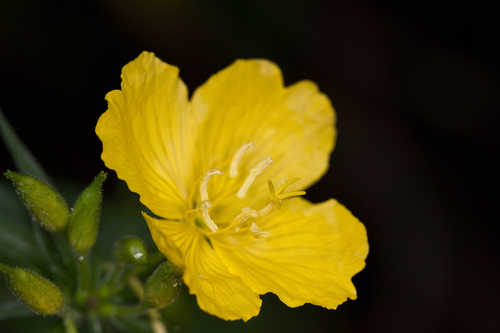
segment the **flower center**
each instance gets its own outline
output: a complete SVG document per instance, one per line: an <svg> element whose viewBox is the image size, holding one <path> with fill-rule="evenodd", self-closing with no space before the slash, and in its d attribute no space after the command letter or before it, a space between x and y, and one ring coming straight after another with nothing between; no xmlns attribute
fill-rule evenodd
<svg viewBox="0 0 500 333"><path fill-rule="evenodd" d="M238 232L241 226L250 219L255 219L267 215L276 208L280 207L283 200L298 196L304 195L305 191L298 191L286 192L287 187L299 179L294 179L287 181L283 181L277 190L271 180L268 180L268 187L270 194L270 201L263 208L258 210L248 207L243 207L241 210L223 230L233 229ZM199 189L200 197L199 207L195 211L201 212L201 217L202 221L211 232L215 232L219 231L219 227L212 218L210 214L212 207L209 195L208 186L210 179L215 175L223 175L222 171L218 169L210 169L201 180ZM249 190L259 176L271 165L273 161L271 157L267 157L249 170L247 175L236 192L236 198L240 200L245 198ZM247 152L252 152L255 148L253 143L249 142L241 146L234 155L229 166L229 176L230 180L235 180L239 175L239 167L244 156ZM248 229L257 236L266 237L266 232L259 231L258 226L255 222L252 222Z"/></svg>

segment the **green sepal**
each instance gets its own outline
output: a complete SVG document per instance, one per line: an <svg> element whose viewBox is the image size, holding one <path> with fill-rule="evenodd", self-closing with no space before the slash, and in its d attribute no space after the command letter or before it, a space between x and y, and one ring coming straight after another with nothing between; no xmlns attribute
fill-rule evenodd
<svg viewBox="0 0 500 333"><path fill-rule="evenodd" d="M49 280L34 272L29 270L17 267L11 267L4 265L0 265L0 270L6 274L8 284L15 296L22 302L32 309L35 313L43 315L50 315L55 314L62 308L64 301L64 296L61 290Z"/></svg>
<svg viewBox="0 0 500 333"><path fill-rule="evenodd" d="M178 268L169 262L162 262L156 269L148 279L144 287L144 301L149 305L156 308L162 308L174 302L178 295L181 288L181 285Z"/></svg>
<svg viewBox="0 0 500 333"><path fill-rule="evenodd" d="M85 254L92 248L96 241L99 225L102 200L102 187L107 175L105 172L100 172L94 179L90 185L81 193L76 201L70 216L68 228L67 232L68 240L72 248L79 254Z"/></svg>
<svg viewBox="0 0 500 333"><path fill-rule="evenodd" d="M9 170L4 173L7 179L11 180L15 187L17 193L22 200L33 217L37 221L46 229L52 232L64 230L67 226L69 215L69 210L65 201L53 188L33 177L17 173Z"/></svg>

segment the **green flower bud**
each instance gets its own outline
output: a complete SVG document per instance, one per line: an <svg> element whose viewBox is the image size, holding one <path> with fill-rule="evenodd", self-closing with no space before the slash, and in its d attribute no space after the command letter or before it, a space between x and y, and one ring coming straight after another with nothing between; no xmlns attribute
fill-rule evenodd
<svg viewBox="0 0 500 333"><path fill-rule="evenodd" d="M168 262L164 262L157 267L157 268L148 279L144 287L144 301L151 306L158 308L162 308L172 303L178 295L181 288L181 285L178 274L178 269L172 264Z"/></svg>
<svg viewBox="0 0 500 333"><path fill-rule="evenodd" d="M73 209L69 220L68 231L68 239L70 244L74 250L81 254L84 254L90 250L95 243L97 236L99 224L102 198L102 185L106 178L107 174L104 172L100 172L86 189L81 193L76 202Z"/></svg>
<svg viewBox="0 0 500 333"><path fill-rule="evenodd" d="M50 281L34 272L29 270L17 267L13 268L0 264L0 271L4 272L7 276L7 281L13 292L20 301L24 303L37 313L43 315L49 315L57 313L62 306L64 297L60 289Z"/></svg>
<svg viewBox="0 0 500 333"><path fill-rule="evenodd" d="M48 185L32 177L14 172L9 170L4 173L5 177L12 181L18 194L34 218L46 229L52 232L56 231L60 231L64 229L68 223L69 211L68 207L64 199L53 189Z"/></svg>
<svg viewBox="0 0 500 333"><path fill-rule="evenodd" d="M114 249L114 255L116 259L123 263L128 264L135 264L142 265L148 263L148 253L145 245L142 239L138 237L132 236L128 236L116 242Z"/></svg>

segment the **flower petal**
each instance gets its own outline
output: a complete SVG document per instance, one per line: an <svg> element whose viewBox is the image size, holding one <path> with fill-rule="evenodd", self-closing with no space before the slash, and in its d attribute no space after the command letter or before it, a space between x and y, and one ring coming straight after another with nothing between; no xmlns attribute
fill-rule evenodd
<svg viewBox="0 0 500 333"><path fill-rule="evenodd" d="M334 309L348 298L356 299L356 291L351 281L352 276L361 270L365 265L364 260L368 253L368 246L365 228L347 209L333 199L320 204L314 205L302 199L292 199L288 206L270 215L255 227L257 234L244 236L236 233L216 236L213 240L214 247L232 273L238 276L257 293L274 292L287 305L293 307L308 303Z"/></svg>
<svg viewBox="0 0 500 333"><path fill-rule="evenodd" d="M109 92L106 96L108 103L108 110L100 117L95 131L103 143L102 158L107 167L115 170L119 178L125 180L131 190L138 193L143 204L160 216L171 218L180 218L189 190L188 185L191 169L185 166L191 158L193 143L191 139L191 129L188 114L190 109L185 85L178 77L178 69L162 62L151 53L143 52L137 59L124 66L122 73L122 89Z"/></svg>
<svg viewBox="0 0 500 333"><path fill-rule="evenodd" d="M193 226L180 222L155 219L144 214L153 238L159 249L175 264L185 269L183 278L191 293L196 295L198 304L202 310L227 320L242 319L246 321L258 314L262 302L258 294L245 285L240 277L231 274L212 247L208 239Z"/></svg>
<svg viewBox="0 0 500 333"><path fill-rule="evenodd" d="M272 158L273 162L265 171L265 176L258 177L248 193L247 198L268 198L267 183L268 178L278 182L284 179L301 178L294 187L305 188L318 179L328 167L329 155L333 147L335 134L334 125L334 111L327 97L318 91L317 85L309 81L301 81L285 89L280 69L274 64L265 60L238 60L212 77L194 92L192 100L193 112L201 123L196 168L203 170L226 167L240 147L249 142L254 142L255 150L244 155L240 168L240 177L245 178L249 170L268 157Z"/></svg>

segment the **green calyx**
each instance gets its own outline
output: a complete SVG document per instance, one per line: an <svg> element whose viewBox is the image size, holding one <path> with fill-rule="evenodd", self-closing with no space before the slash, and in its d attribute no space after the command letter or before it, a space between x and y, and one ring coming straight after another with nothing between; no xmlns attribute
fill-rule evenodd
<svg viewBox="0 0 500 333"><path fill-rule="evenodd" d="M176 266L168 262L162 262L156 269L148 279L144 287L144 301L151 306L158 308L163 308L175 301L179 293L181 286L179 278L179 272Z"/></svg>
<svg viewBox="0 0 500 333"><path fill-rule="evenodd" d="M49 280L32 271L17 267L13 268L5 265L0 265L0 271L6 274L8 283L13 292L20 301L24 303L37 313L43 315L50 315L55 314L62 308L64 301L64 296L60 289Z"/></svg>
<svg viewBox="0 0 500 333"><path fill-rule="evenodd" d="M88 252L95 243L97 236L99 224L102 199L102 187L107 175L105 172L100 172L94 179L90 185L80 194L73 208L70 218L67 232L70 245L78 254L84 254Z"/></svg>
<svg viewBox="0 0 500 333"><path fill-rule="evenodd" d="M14 172L9 170L4 173L5 177L12 181L20 198L21 198L32 215L45 229L52 232L61 231L65 229L67 225L69 216L69 209L64 199L50 186L32 177Z"/></svg>

